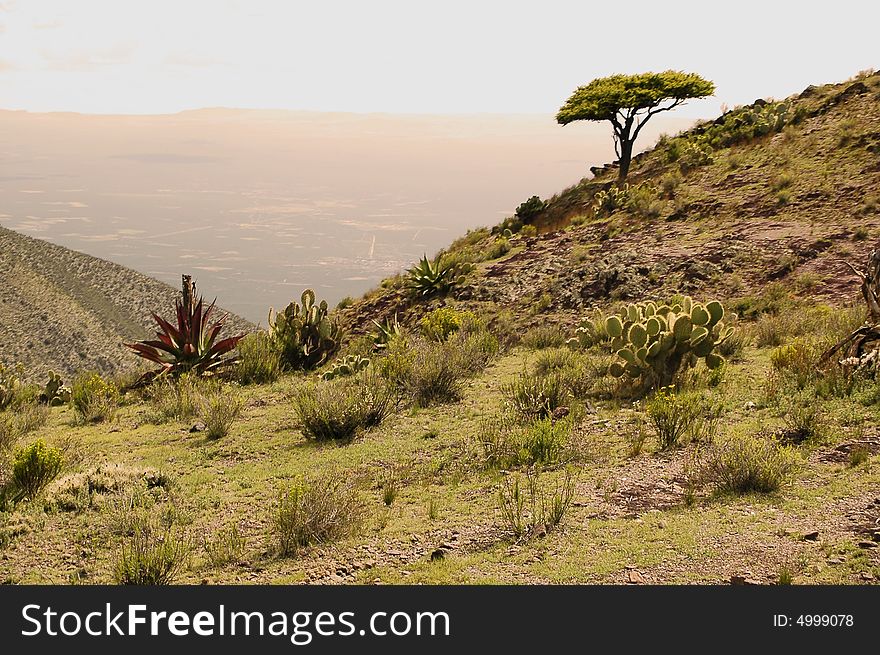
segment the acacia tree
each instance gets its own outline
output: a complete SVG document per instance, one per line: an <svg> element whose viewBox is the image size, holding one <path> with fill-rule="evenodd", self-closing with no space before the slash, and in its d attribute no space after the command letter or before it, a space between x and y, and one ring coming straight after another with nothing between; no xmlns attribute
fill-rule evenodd
<svg viewBox="0 0 880 655"><path fill-rule="evenodd" d="M610 121L613 126L615 149L619 162L619 182L623 182L628 174L634 143L642 128L652 116L662 112L669 111L683 104L687 99L708 97L716 91L714 84L696 74L676 71L666 71L661 73L646 73L634 75L616 75L595 79L587 85L579 87L560 109L556 116L558 123L564 125L577 120Z"/></svg>

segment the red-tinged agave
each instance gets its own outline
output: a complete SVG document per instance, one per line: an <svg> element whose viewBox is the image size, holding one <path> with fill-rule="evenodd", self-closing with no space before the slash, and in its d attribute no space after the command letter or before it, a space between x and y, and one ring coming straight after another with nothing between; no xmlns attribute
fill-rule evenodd
<svg viewBox="0 0 880 655"><path fill-rule="evenodd" d="M235 357L225 357L245 335L239 335L216 340L223 327L223 319L210 323L215 307L215 301L205 308L202 296L195 300L195 286L188 276L183 276L183 295L176 302L177 326L173 325L155 313L151 315L161 330L156 333L157 338L126 345L143 358L161 365L161 369L147 373L141 380L147 383L161 373L175 376L188 372L200 375L210 374L235 362Z"/></svg>

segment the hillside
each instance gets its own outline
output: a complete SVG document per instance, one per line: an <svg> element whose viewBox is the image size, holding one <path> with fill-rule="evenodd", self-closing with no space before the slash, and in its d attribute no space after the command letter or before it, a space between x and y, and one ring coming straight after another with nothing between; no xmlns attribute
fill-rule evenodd
<svg viewBox="0 0 880 655"><path fill-rule="evenodd" d="M106 375L137 367L138 361L122 342L146 337L154 332L151 311L164 315L173 310L175 297L180 293L170 286L127 268L0 227L0 328L1 360L7 364L22 362L29 378L42 380L50 369L69 377L77 371L96 370ZM251 327L245 320L232 316L231 329L245 330Z"/></svg>
<svg viewBox="0 0 880 655"><path fill-rule="evenodd" d="M849 83L811 87L785 102L786 116L781 129L688 158L687 144L696 142L705 131L716 129L722 138L732 138L734 121L749 119L777 105L762 100L660 143L634 159L628 183L638 189L629 206L594 216L595 195L615 184L615 166L593 168L598 174L548 199L547 208L530 219L537 236L513 235L508 254L486 261L487 253L497 252L498 228L473 231L443 252L453 261L475 261L476 269L452 294L463 306L482 312L511 311L514 322L528 327L536 314L571 326L587 308L622 300L661 296L675 291L733 298L758 292L777 281L799 295L839 302L856 297L855 277L844 261L861 262L880 236L880 76L875 74ZM397 312L404 321L417 317L424 309L412 302L398 280L390 280L345 312L354 329L371 329L372 318L389 319Z"/></svg>
<svg viewBox="0 0 880 655"><path fill-rule="evenodd" d="M628 188L614 190L614 166L608 166L529 213L465 235L440 254L439 265L455 271L418 297L411 288L418 276L401 274L330 314L351 329L339 352L331 349L332 321L320 321L313 306L316 367L301 371L302 342L291 337L289 354L264 337L249 339L233 381L180 379L118 397L105 390L92 391L89 415L75 404L49 408L12 402L0 417L0 509L0 583L372 584L876 584L880 577L880 379L869 363L821 356L868 317L857 274L880 241L880 74L865 74L844 83L811 88L785 102L760 101L661 142L635 159ZM12 479L10 460L44 456L55 479L26 487ZM880 295L879 262L874 289Z"/></svg>

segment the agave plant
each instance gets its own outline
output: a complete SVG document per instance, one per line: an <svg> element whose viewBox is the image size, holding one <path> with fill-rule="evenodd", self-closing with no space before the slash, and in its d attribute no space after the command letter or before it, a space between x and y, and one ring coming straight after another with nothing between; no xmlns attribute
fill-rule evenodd
<svg viewBox="0 0 880 655"><path fill-rule="evenodd" d="M223 327L222 319L210 323L216 301L205 308L203 298L195 296L195 285L189 276L184 274L182 296L176 303L176 327L155 313L151 314L160 329L157 333L157 339L125 344L143 358L161 365L161 369L147 373L140 381L147 382L161 374L170 374L174 376L189 372L198 375L210 374L227 365L234 363L235 357L225 357L245 335L239 335L216 340Z"/></svg>
<svg viewBox="0 0 880 655"><path fill-rule="evenodd" d="M373 319L373 322L377 329L373 336L374 345L374 350L381 350L385 349L390 341L401 334L403 329L398 319L398 315L395 311L393 318L387 318L382 322Z"/></svg>
<svg viewBox="0 0 880 655"><path fill-rule="evenodd" d="M439 257L432 262L424 254L419 263L408 270L407 281L407 287L420 296L428 296L438 293L446 293L455 285L463 280L454 264L443 263Z"/></svg>

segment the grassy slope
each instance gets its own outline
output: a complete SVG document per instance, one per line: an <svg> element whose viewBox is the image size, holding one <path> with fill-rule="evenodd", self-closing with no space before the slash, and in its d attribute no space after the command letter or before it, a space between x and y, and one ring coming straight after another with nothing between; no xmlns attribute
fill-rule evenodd
<svg viewBox="0 0 880 655"><path fill-rule="evenodd" d="M577 582L724 582L735 574L767 584L789 569L797 582L867 582L880 576L878 548L860 548L864 527L880 520L878 406L856 396L823 402L830 423L826 439L798 449L804 465L793 484L770 496L716 497L705 491L689 507L682 481L694 447L658 453L650 441L642 455L629 457L624 431L639 410L613 401L597 402L582 426L590 455L578 469L575 502L559 530L527 544L512 543L503 529L496 499L506 473L485 471L474 464L472 440L482 421L500 411L502 386L534 361L535 353L517 347L495 360L469 387L461 403L401 412L348 446L316 445L299 434L289 395L303 380L291 375L273 385L245 389L247 409L228 437L214 443L188 431L189 423L149 424L145 404L126 405L112 425L75 426L69 409L54 409L49 425L37 434L68 447L73 470L104 462L161 469L175 481L171 494L161 496L154 511L168 515L198 544L235 524L248 541L240 561L212 569L199 549L181 580L192 582ZM853 294L855 285L839 258L859 259L878 235L880 215L861 212L866 196L878 191L877 155L865 149L880 131L880 104L876 77L869 93L856 96L778 136L738 147L738 167L730 169L726 152L716 153L716 162L687 175L661 215L651 219L624 213L571 228L566 223L591 205L591 194L610 180L586 181L558 197L539 223L546 232L520 242L504 259L483 263L456 304L492 314L505 305L522 324L573 323L586 306L631 294L657 295L673 288L730 297L747 293L779 278L797 293L838 301ZM0 578L12 582L110 581L112 554L126 539L117 533L118 514L111 496L103 507L79 513L44 511L38 502L1 517L8 543L0 552ZM271 531L272 506L279 490L300 474L340 467L360 481L372 509L366 532L357 538L310 549L293 559L276 558ZM748 433L781 425L780 409L763 398L770 350L751 345L712 395L724 406L721 433ZM425 307L405 305L399 292L385 287L345 311L351 324L398 311L415 318ZM793 201L779 206L768 181L783 166L794 175ZM598 290L595 280L610 265L632 274L624 286ZM381 482L390 469L397 471L401 493L389 509L382 504ZM658 151L640 158L634 173L660 175L668 168ZM719 266L705 280L676 268L682 260ZM846 453L856 444L867 445L872 454L867 464L848 468ZM452 547L443 561L432 562L429 554L443 542ZM818 103L845 89L824 87L808 100ZM541 313L527 309L546 292L552 301ZM853 241L853 232L866 224L870 240ZM800 538L816 529L819 541ZM719 257L717 252L737 245L732 253ZM845 128L856 138L840 139ZM666 220L682 209L681 220Z"/></svg>
<svg viewBox="0 0 880 655"><path fill-rule="evenodd" d="M93 369L106 373L119 372L123 364L133 362L131 355L122 345L123 341L144 338L152 332L151 310L166 313L172 309L177 292L172 287L119 265L20 234L0 227L0 278L4 282L0 290L0 341L4 347L0 359L8 364L19 362L24 364L29 377L42 379L50 368L67 376L77 371ZM232 327L246 330L251 324L233 315Z"/></svg>

